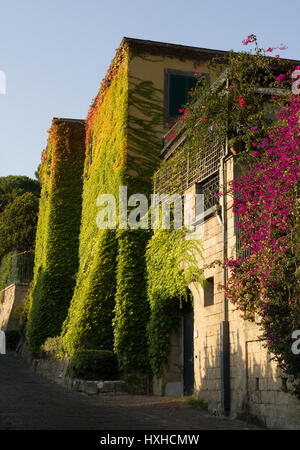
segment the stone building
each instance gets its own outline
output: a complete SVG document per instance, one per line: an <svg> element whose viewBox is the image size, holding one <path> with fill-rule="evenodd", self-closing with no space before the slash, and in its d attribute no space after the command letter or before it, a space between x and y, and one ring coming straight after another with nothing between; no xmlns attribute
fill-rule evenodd
<svg viewBox="0 0 300 450"><path fill-rule="evenodd" d="M100 210L98 200L100 194L112 194L118 199L120 186L125 186L128 191L128 196L133 193L150 194L152 187L152 176L160 162L159 155L161 147L162 137L178 116L178 111L187 100L190 90L197 82L196 72L214 81L214 72L209 63L215 56L225 54L220 51L128 38L124 38L121 43L87 115L86 124L86 155L84 169L82 216L79 244L79 267L74 293L68 315L63 327L62 338L64 349L72 354L79 345L95 346L102 349L116 348L117 334L126 323L120 323L116 317L112 326L116 297L121 301L138 291L140 297L135 299L128 308L132 308L130 325L139 337L136 347L138 354L137 361L141 361L146 351L146 316L143 321L140 317L147 313L147 302L144 295L145 280L141 276L138 267L122 267L123 275L115 276L122 270L118 265L118 256L123 251L122 240L97 228L96 218ZM131 270L138 271L131 279L131 283L136 283L135 287L131 286L131 293L125 292L122 277ZM110 269L102 266L108 257L111 261ZM140 315L133 305L135 301L139 301ZM110 281L108 286L102 276L103 272ZM120 353L124 354L129 348L123 343L125 348ZM136 247L134 251L138 254L140 250Z"/></svg>
<svg viewBox="0 0 300 450"><path fill-rule="evenodd" d="M96 218L99 211L98 194L112 194L118 197L119 187L125 185L130 193L150 193L152 188L152 176L159 166L160 159L181 158L180 173L173 174L181 194L203 192L205 197L203 241L205 264L234 255L238 247L238 239L232 207L232 199L227 190L228 182L234 178L239 170L234 156L220 146L212 148L208 154L187 162L181 153L182 135L169 139L180 108L187 101L189 91L197 81L196 72L212 83L215 79L215 73L210 64L211 59L226 52L129 38L124 38L89 110L85 124L66 120L68 126L78 133L80 144L77 149L77 171L75 177L68 174L70 181L79 180L74 198L72 190L76 184L64 184L65 171L74 159L74 152L66 140L58 148L67 157L67 166L59 159L52 158L50 150L45 156L43 172L45 178L41 201L42 213L39 218L34 285L28 335L33 347L42 344L46 338L61 334L63 349L71 358L77 348L113 350L120 346L120 336L125 336L124 352L133 348L136 352L138 365L145 352L146 319L143 315L147 305L143 289L145 282L140 270L140 260L132 264L142 253L130 235L110 233L97 228ZM160 395L197 395L209 403L209 408L217 413L248 414L258 417L262 422L271 427L300 428L300 403L280 389L285 384L259 339L259 332L256 326L241 319L237 311L227 302L222 289L227 274L221 267L205 269L206 285L204 289L191 285L194 306L190 304L183 310L180 328L171 333L168 364L162 377L153 381L153 393ZM74 208L73 246L62 252L60 246L65 245L64 210L68 210L72 204ZM154 191L168 193L169 174L159 170L155 174ZM55 285L59 295L53 291L52 304L49 300L49 289ZM220 202L214 194L222 188L225 192ZM64 120L55 120L52 127L64 127ZM132 252L126 260L125 245L129 243ZM129 339L131 327L136 331L135 342ZM65 284L64 269L69 268L68 276L70 284ZM127 322L121 321L123 311L130 315ZM122 313L114 316L115 303ZM54 304L60 314L51 315ZM52 181L59 183L53 190ZM62 310L59 302L65 300ZM129 277L130 289L126 290ZM59 153L53 144L57 158ZM162 138L165 134L162 152Z"/></svg>
<svg viewBox="0 0 300 450"><path fill-rule="evenodd" d="M155 192L172 194L176 191L182 195L200 193L204 194L204 217L201 231L205 266L213 266L204 270L206 282L203 288L199 285L191 283L190 287L194 304L182 312L182 319L179 328L173 331L170 338L168 363L161 378L154 381L154 392L160 395L195 395L207 402L210 410L216 414L225 413L235 416L251 417L269 428L300 429L300 401L287 392L287 382L261 340L259 327L254 323L242 319L238 310L226 299L223 288L228 278L228 270L219 265L212 265L215 260L224 261L228 258L235 258L240 246L236 217L232 210L233 198L228 184L241 173L241 165L237 162L237 158L227 147L215 145L200 157L195 156L191 158L181 149L185 139L183 131L175 133L176 124L167 134L173 139L166 138L160 157L166 161L173 159L181 162L175 166L180 168L172 174L165 165L156 172L154 180ZM203 267L204 262L199 259L199 265ZM223 194L219 197L215 195L219 192Z"/></svg>

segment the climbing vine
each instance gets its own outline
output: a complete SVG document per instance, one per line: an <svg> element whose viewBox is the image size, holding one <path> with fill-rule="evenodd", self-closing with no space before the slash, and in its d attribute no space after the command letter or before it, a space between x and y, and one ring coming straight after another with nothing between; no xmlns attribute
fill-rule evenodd
<svg viewBox="0 0 300 450"><path fill-rule="evenodd" d="M47 338L56 336L60 333L62 324L67 313L75 282L75 276L78 265L78 238L80 223L81 208L82 176L84 156L84 124L80 121L70 121L62 119L54 119L49 135L47 150L42 153L42 163L40 169L40 176L42 187L39 209L33 285L30 298L30 306L26 331L26 337L33 355L38 354L41 345Z"/></svg>
<svg viewBox="0 0 300 450"><path fill-rule="evenodd" d="M180 111L181 115L177 125L169 136L171 140L183 132L186 136L185 149L192 154L199 149L203 152L215 145L224 145L227 140L229 145L241 160L253 162L253 142L263 138L272 127L276 111L287 101L288 93L291 87L291 78L288 76L292 69L289 61L280 59L278 55L272 58L272 48L266 49L259 47L257 37L252 34L244 41L244 45L252 45L253 49L236 53L232 51L221 57L214 58L211 64L218 76L217 80L212 86L199 76L199 81L194 89L190 93L190 99L186 106ZM282 45L281 50L286 49Z"/></svg>
<svg viewBox="0 0 300 450"><path fill-rule="evenodd" d="M86 141L86 152L82 201L82 216L79 240L79 266L74 293L68 315L63 327L62 340L62 348L71 357L77 348L112 350L113 346L113 333L112 322L115 303L116 273L116 260L118 245L115 230L102 230L97 227L96 219L100 209L97 205L97 199L100 194L112 194L118 200L119 186L125 184L127 136L128 96L128 53L125 48L117 52L116 59L112 64L113 70L110 75L110 70L88 115L86 127L89 137Z"/></svg>
<svg viewBox="0 0 300 450"><path fill-rule="evenodd" d="M142 230L98 230L96 223L96 217L100 210L96 203L99 194L113 194L117 202L118 209L119 186L127 186L129 195L133 193L150 193L152 173L159 162L160 135L163 113L163 97L161 91L155 88L151 81L144 81L129 75L129 63L132 58L138 57L126 43L119 48L100 89L99 93L90 108L87 119L86 152L84 175L83 202L83 210L80 236L79 257L80 261L76 285L68 316L63 326L62 341L62 348L71 358L77 348L92 349L114 350L118 357L119 364L123 377L127 379L138 373L143 373L148 365L146 326L149 316L149 307L146 296L145 261L145 248L149 234Z"/></svg>
<svg viewBox="0 0 300 450"><path fill-rule="evenodd" d="M145 250L149 235L148 230L120 230L118 238L117 279L116 299L114 325L114 348L118 358L123 377L132 380L136 374L141 374L148 370L149 366L148 360L146 327L149 319L149 305L147 301L146 286L145 277L146 273L145 258Z"/></svg>
<svg viewBox="0 0 300 450"><path fill-rule="evenodd" d="M67 317L63 325L61 349L67 354L72 357L78 349L85 349L112 350L113 346L113 334L112 325L115 291L116 285L115 266L115 262L117 251L117 242L114 230L103 230L99 236L97 242L98 246L94 248L90 256L91 262L84 272L78 274L76 286Z"/></svg>
<svg viewBox="0 0 300 450"><path fill-rule="evenodd" d="M150 318L147 329L148 333L149 347L149 358L152 370L155 375L160 376L167 361L170 332L178 325L181 305L190 298L189 287L189 283L198 283L202 286L204 281L203 271L198 265L203 258L201 245L198 241L186 240L184 230L164 230L160 229L155 231L147 247L146 255L147 273L147 295L150 307Z"/></svg>

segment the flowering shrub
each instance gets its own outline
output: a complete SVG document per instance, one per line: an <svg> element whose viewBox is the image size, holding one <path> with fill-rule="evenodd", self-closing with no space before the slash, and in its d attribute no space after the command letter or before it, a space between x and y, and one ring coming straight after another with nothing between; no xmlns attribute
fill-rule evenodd
<svg viewBox="0 0 300 450"><path fill-rule="evenodd" d="M299 261L299 238L300 234L299 213L299 163L300 159L299 144L299 122L300 100L294 95L288 105L280 110L277 123L266 137L257 144L254 154L256 162L248 168L247 174L232 182L234 200L233 209L237 216L243 252L247 249L248 255L245 259L240 256L235 260L230 260L227 264L231 272L226 289L227 298L236 305L246 319L254 319L254 314L262 330L262 337L285 375L290 377L294 392L300 399L300 357L291 352L292 341L291 336L293 331L300 328Z"/></svg>
<svg viewBox="0 0 300 450"><path fill-rule="evenodd" d="M225 143L226 139L235 139L239 144L239 157L251 163L253 156L253 142L266 136L273 125L273 116L266 111L267 104L272 112L285 104L292 84L291 74L292 70L289 61L272 57L271 52L276 48L283 50L287 48L281 43L279 47L273 47L266 50L259 47L256 36L252 33L243 42L244 46L252 45L253 49L236 53L232 51L225 56L216 58L211 64L219 78L212 87L202 79L190 93L190 100L183 110L178 110L181 114L179 122L168 138L172 139L185 128L187 137L185 147L190 153L194 150L211 148L212 143ZM273 88L275 91L261 91L261 88Z"/></svg>

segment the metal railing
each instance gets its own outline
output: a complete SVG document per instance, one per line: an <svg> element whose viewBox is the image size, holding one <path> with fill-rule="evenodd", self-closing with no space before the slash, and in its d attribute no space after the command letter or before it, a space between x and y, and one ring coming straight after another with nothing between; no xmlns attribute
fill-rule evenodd
<svg viewBox="0 0 300 450"><path fill-rule="evenodd" d="M156 172L154 176L154 193L174 194L176 193L183 195L185 191L195 183L200 183L213 175L218 173L221 159L224 153L223 146L217 143L205 151L193 151L192 153L185 150L183 146L177 149L169 159Z"/></svg>
<svg viewBox="0 0 300 450"><path fill-rule="evenodd" d="M12 284L25 283L30 283L33 277L34 259L34 250L21 252L14 251L2 258L0 265L0 288L2 289Z"/></svg>

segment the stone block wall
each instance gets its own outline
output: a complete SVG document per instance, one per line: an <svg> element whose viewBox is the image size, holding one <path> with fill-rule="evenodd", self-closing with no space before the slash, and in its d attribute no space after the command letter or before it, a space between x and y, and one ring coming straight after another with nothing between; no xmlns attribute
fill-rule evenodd
<svg viewBox="0 0 300 450"><path fill-rule="evenodd" d="M183 352L182 327L183 325L181 321L177 330L173 330L170 336L169 350L168 357L168 364L164 368L163 374L161 378L154 377L152 387L154 396L156 395L183 396Z"/></svg>
<svg viewBox="0 0 300 450"><path fill-rule="evenodd" d="M249 417L258 421L269 428L300 429L300 402L293 396L283 390L283 384L281 375L276 365L260 339L260 331L256 324L243 320L233 305L228 304L228 318L230 326L230 362L231 416L240 416ZM194 297L194 356L195 380L194 391L195 395L208 402L210 410L216 413L222 413L221 402L220 345L220 324L223 319L223 275L221 266L216 265L212 268L205 269L205 278L214 277L214 304L210 306L204 306L204 290L199 286L192 285L191 289ZM205 264L209 264L216 260L222 260L223 252L223 245L222 228L216 216L213 215L205 221L203 239ZM227 234L227 254L234 257L236 253L236 240L234 218L232 210L232 198L229 191L226 198L227 208L226 212ZM225 181L226 185L232 178L235 170L233 157L229 157L225 165Z"/></svg>

